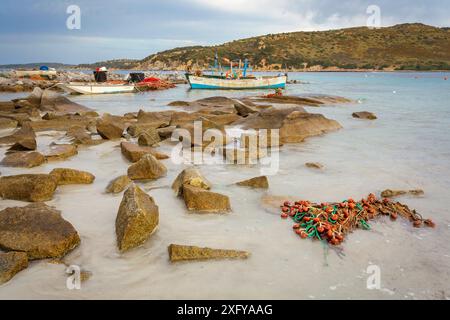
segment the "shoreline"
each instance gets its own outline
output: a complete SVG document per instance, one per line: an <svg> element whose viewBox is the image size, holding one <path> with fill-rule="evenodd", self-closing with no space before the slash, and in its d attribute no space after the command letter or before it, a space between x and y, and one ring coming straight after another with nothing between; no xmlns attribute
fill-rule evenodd
<svg viewBox="0 0 450 320"><path fill-rule="evenodd" d="M292 69L294 70L276 69L253 69L253 72L283 72L314 73L337 73L360 72L395 73L395 72L402 73L439 73L446 72L450 73L449 69L418 70L409 69L407 70L383 69L385 70L373 69L362 69L358 68L354 69L341 69L336 67L332 67L332 68L316 70ZM185 69L168 68L156 69L150 69L132 68L128 69L116 68L108 68L108 71L134 71L157 72L186 72ZM94 69L92 68L67 67L69 68L55 68L57 72L64 72L69 70L74 71L91 71ZM31 70L34 68L4 68L4 70L0 64L0 73L4 72L8 72L16 70ZM209 69L202 69L202 71L206 71Z"/></svg>

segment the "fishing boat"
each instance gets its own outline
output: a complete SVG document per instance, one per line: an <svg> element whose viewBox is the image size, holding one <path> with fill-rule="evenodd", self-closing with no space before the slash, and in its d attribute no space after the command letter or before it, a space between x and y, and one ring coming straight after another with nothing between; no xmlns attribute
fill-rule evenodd
<svg viewBox="0 0 450 320"><path fill-rule="evenodd" d="M240 59L237 69L234 61L230 61L230 68L223 68L218 65L218 58L216 52L215 61L215 65L212 70L212 74L203 74L203 72L198 71L194 73L187 72L186 77L191 88L192 89L261 89L284 89L287 81L287 75L267 76L256 77L251 75L247 75L248 67L248 59L244 60L243 68L241 68L242 63Z"/></svg>
<svg viewBox="0 0 450 320"><path fill-rule="evenodd" d="M136 91L135 84L131 82L123 81L108 81L107 71L108 73L107 67L97 67L93 72L95 82L80 82L58 83L57 86L67 92L71 94L87 94L89 95L96 94L129 93Z"/></svg>
<svg viewBox="0 0 450 320"><path fill-rule="evenodd" d="M285 88L287 79L286 75L274 76L270 76L255 78L257 77L241 78L228 78L224 76L219 77L215 77L204 75L198 76L191 74L186 74L187 79L191 88L194 89L270 89Z"/></svg>
<svg viewBox="0 0 450 320"><path fill-rule="evenodd" d="M87 83L79 82L81 83L73 82L67 83L58 83L57 86L62 89L69 93L74 94L101 94L124 93L131 93L136 91L136 88L134 84L124 83L117 84L113 83Z"/></svg>

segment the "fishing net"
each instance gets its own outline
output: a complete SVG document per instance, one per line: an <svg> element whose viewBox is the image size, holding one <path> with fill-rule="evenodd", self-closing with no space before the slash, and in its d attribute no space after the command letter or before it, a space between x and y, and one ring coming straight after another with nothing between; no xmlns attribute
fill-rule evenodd
<svg viewBox="0 0 450 320"><path fill-rule="evenodd" d="M301 238L311 238L321 240L325 240L332 245L338 245L342 243L347 234L358 228L367 230L371 229L369 221L382 215L389 216L392 220L396 220L399 215L410 221L414 227L418 228L423 226L434 227L435 225L431 219L425 219L418 213L407 206L398 202L393 202L386 198L381 200L376 198L375 194L369 194L368 198L364 198L360 201L356 201L350 198L338 203L327 203L315 204L308 201L296 201L294 204L287 201L281 206L281 217L285 219L291 217L294 222L293 229Z"/></svg>
<svg viewBox="0 0 450 320"><path fill-rule="evenodd" d="M136 87L139 91L156 90L162 90L171 88L175 87L175 85L168 81L153 77L147 77L149 78L145 78L143 81L136 83Z"/></svg>

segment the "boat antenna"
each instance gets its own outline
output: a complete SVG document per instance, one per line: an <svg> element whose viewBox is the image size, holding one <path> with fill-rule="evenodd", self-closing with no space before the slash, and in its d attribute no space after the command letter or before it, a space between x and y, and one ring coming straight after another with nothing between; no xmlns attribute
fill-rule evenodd
<svg viewBox="0 0 450 320"><path fill-rule="evenodd" d="M215 54L214 63L214 67L218 72L218 52L216 49Z"/></svg>

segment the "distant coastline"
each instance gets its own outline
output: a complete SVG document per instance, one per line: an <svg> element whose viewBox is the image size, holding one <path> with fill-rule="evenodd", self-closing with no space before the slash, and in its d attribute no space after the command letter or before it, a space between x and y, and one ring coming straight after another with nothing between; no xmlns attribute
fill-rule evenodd
<svg viewBox="0 0 450 320"><path fill-rule="evenodd" d="M337 68L323 68L315 70L313 69L291 69L287 70L273 69L253 69L253 72L261 72L288 73L292 72L305 73L346 73L353 72L366 73L370 72L385 73L391 73L395 72L400 73L427 73L450 72L450 69L413 70L415 69L405 70L400 70L391 68L382 70L376 69L363 69L359 68L351 69L344 69L335 67ZM178 69L144 69L134 68L130 69L126 68L108 68L109 71L118 71L127 70L131 71L166 72L186 72L186 70ZM32 67L28 66L31 64L26 64L22 65L13 65L16 67L12 67L9 65L0 65L0 72L10 70L29 70L38 68L37 65ZM92 71L95 67L86 67L70 66L54 68L60 71L72 70L85 71ZM202 71L206 71L209 69L202 69ZM102 66L102 64L98 64L97 66Z"/></svg>

